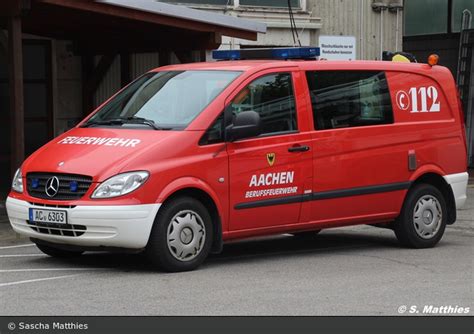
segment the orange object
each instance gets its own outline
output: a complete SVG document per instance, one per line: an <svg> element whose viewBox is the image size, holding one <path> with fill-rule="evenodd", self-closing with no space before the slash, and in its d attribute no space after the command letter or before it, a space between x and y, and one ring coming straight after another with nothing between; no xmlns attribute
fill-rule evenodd
<svg viewBox="0 0 474 334"><path fill-rule="evenodd" d="M437 65L439 60L439 56L436 54L431 54L428 58L428 64L432 66Z"/></svg>

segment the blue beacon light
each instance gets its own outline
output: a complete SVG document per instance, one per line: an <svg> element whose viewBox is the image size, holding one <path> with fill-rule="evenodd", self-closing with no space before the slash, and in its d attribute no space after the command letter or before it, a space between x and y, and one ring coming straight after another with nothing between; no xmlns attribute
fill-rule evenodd
<svg viewBox="0 0 474 334"><path fill-rule="evenodd" d="M291 47L289 48L272 48L229 50L214 50L212 53L213 59L218 60L240 60L247 59L245 60L256 59L278 59L282 60L291 59L298 59L315 60L320 54L320 48L316 47Z"/></svg>

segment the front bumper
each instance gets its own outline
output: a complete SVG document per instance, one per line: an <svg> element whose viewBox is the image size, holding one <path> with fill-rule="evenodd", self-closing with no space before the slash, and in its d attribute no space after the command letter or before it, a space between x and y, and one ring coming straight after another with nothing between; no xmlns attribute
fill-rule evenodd
<svg viewBox="0 0 474 334"><path fill-rule="evenodd" d="M37 229L28 224L29 214L29 208L47 209L56 209L53 207L38 206L25 201L8 197L6 203L7 213L12 227L18 233L33 238L47 241L53 243L89 247L113 247L133 249L140 249L146 247L153 223L161 204L90 206L77 206L70 208L64 207L56 208L58 210L67 211L68 224L72 226L80 226L81 230L78 236L53 234L52 232L64 234L62 230L45 228Z"/></svg>

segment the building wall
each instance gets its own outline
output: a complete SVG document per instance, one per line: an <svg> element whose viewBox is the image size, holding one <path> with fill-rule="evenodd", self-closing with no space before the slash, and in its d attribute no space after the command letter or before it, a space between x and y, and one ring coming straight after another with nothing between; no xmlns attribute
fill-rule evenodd
<svg viewBox="0 0 474 334"><path fill-rule="evenodd" d="M382 14L372 9L373 0L301 0L299 8L293 8L295 20L302 46L318 46L320 35L342 35L355 36L357 40L357 59L380 59L382 50L401 51L402 47L402 38L403 16L402 10L399 11L397 24L397 13L395 9L389 10L390 6L401 5L404 0L385 0L375 1L386 6ZM237 49L241 47L264 46L293 46L294 44L290 28L288 8L274 8L239 6L239 3L234 0L233 5L226 6L187 4L183 0L183 4L198 9L217 12L246 19L262 21L267 24L268 30L266 34L259 34L257 42L230 38L224 36L221 49Z"/></svg>
<svg viewBox="0 0 474 334"><path fill-rule="evenodd" d="M238 39L232 39L224 36L221 48L229 48L270 46L280 47L287 46L295 46L299 44L293 40L290 23L288 9L278 8L259 8L237 7L229 12L238 17L250 20L256 20L267 24L267 34L258 34L258 41L253 41ZM318 44L317 33L321 26L320 18L312 15L307 6L307 2L301 2L301 8L293 9L295 22L298 32L299 41L303 46L314 45Z"/></svg>
<svg viewBox="0 0 474 334"><path fill-rule="evenodd" d="M229 1L229 5L222 5L202 4L213 2L209 0L202 0L200 4L193 3L191 4L183 0L181 4L192 8L224 14L250 20L256 20L267 24L267 34L258 34L258 41L253 41L223 36L220 49L235 49L253 47L273 46L275 47L292 46L296 45L293 39L290 27L288 8L276 7L250 6L242 6L238 0ZM311 0L299 0L299 6L293 8L293 12L296 25L298 29L299 39L302 45L316 45L318 41L317 38L317 32L321 27L320 18L312 15L308 8L308 2Z"/></svg>
<svg viewBox="0 0 474 334"><path fill-rule="evenodd" d="M82 102L82 70L81 57L72 53L73 42L64 40L53 40L53 52L55 65L56 69L53 75L55 102L54 113L55 111L55 125L54 134L58 135L66 131L77 124L84 116ZM110 68L99 85L94 96L94 107L98 106L104 102L121 88L120 63L120 56L117 54ZM150 53L132 54L130 74L133 79L159 66L159 53ZM169 62L174 63L179 62L173 54ZM95 64L99 63L100 55L95 58Z"/></svg>
<svg viewBox="0 0 474 334"><path fill-rule="evenodd" d="M53 75L54 112L55 116L54 129L55 135L62 133L74 126L83 117L82 106L82 72L81 57L73 54L72 49L72 41L58 40L54 40L52 45L53 51L53 56L56 64L55 77Z"/></svg>
<svg viewBox="0 0 474 334"><path fill-rule="evenodd" d="M7 48L8 41L6 36L6 32L0 30L0 142L2 143L0 146L0 174L3 177L0 177L0 197L2 194L2 189L9 189L11 182L10 178L4 176L10 176L10 162L9 158L11 150L10 143L10 129L9 122L10 112L9 105L8 82ZM3 190L3 195L6 193Z"/></svg>
<svg viewBox="0 0 474 334"><path fill-rule="evenodd" d="M141 75L159 66L160 62L159 61L159 55L158 51L153 53L147 53L133 54L131 57L131 74L132 78L136 78Z"/></svg>
<svg viewBox="0 0 474 334"><path fill-rule="evenodd" d="M99 85L94 97L94 107L99 106L119 90L121 89L120 59L120 55L117 55L108 71ZM132 80L151 70L160 66L159 57L159 52L151 52L149 53L138 53L130 55L130 73ZM180 63L179 60L173 52L171 52L169 62L171 64L175 64ZM193 59L198 62L199 54L193 52ZM97 56L95 60L96 64L97 64L101 56Z"/></svg>
<svg viewBox="0 0 474 334"><path fill-rule="evenodd" d="M436 53L435 54L439 55L440 59L442 65L448 67L456 78L456 74L458 65L459 43L459 34L446 34L442 35L438 34L436 35L419 36L409 37L405 37L403 44L405 51L413 54L419 62L426 62L430 54Z"/></svg>
<svg viewBox="0 0 474 334"><path fill-rule="evenodd" d="M406 2L404 40L403 42L405 51L412 53L417 57L418 61L424 62L430 54L435 53L440 56L439 64L450 69L456 79L460 60L459 56L461 28L465 29L474 28L474 21L466 20L464 28L462 25L464 12L474 14L474 2L471 0L419 0L415 1ZM469 166L474 168L474 101L474 65L469 64L469 57L463 60L468 62L465 66L471 66L471 72L467 71L465 79L471 86L465 91L461 92L463 99L464 114L466 119L467 140L469 156ZM470 61L474 62L474 58Z"/></svg>
<svg viewBox="0 0 474 334"><path fill-rule="evenodd" d="M401 51L402 47L402 35L403 19L402 10L399 10L398 17L398 30L397 27L397 13L395 9L391 10L387 9L381 12L377 12L372 9L373 0L308 0L308 8L314 16L320 17L322 27L319 32L320 35L344 35L355 36L357 41L357 51L358 59L364 59L371 60L380 59L381 55L381 50L396 51ZM402 4L402 0L385 0L376 2L389 6L391 5Z"/></svg>

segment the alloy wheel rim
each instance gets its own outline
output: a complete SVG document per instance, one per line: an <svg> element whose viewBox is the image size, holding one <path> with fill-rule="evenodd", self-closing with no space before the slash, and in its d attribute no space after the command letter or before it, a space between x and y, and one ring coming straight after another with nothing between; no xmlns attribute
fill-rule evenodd
<svg viewBox="0 0 474 334"><path fill-rule="evenodd" d="M434 237L440 229L442 220L442 213L441 204L437 198L431 195L424 195L419 199L414 208L413 213L413 221L416 232L418 236L424 239L430 239Z"/></svg>
<svg viewBox="0 0 474 334"><path fill-rule="evenodd" d="M168 248L172 256L176 259L184 262L193 260L200 254L204 246L206 235L206 231L204 223L201 217L195 211L189 210L184 210L179 212L171 219L167 232L167 242Z"/></svg>

